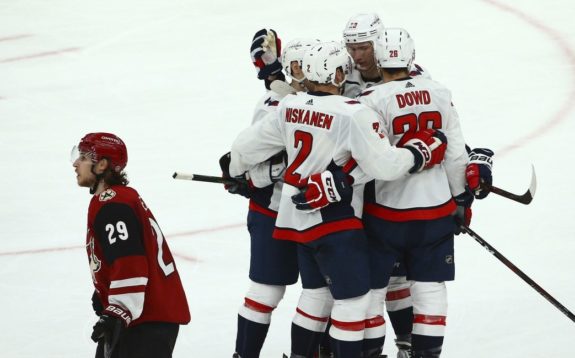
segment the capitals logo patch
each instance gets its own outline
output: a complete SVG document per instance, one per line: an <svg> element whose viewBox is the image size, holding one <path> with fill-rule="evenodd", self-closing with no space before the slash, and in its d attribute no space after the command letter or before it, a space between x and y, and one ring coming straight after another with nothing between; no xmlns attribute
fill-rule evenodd
<svg viewBox="0 0 575 358"><path fill-rule="evenodd" d="M110 200L114 197L116 196L116 192L114 190L110 189L107 189L99 195L99 201L103 202L106 201Z"/></svg>

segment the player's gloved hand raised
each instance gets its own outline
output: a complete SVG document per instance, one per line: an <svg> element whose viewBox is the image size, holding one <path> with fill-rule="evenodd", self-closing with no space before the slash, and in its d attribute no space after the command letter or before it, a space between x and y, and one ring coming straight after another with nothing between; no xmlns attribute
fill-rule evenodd
<svg viewBox="0 0 575 358"><path fill-rule="evenodd" d="M347 175L343 171L339 170L327 170L321 173L314 174L310 176L299 194L292 196L292 201L296 206L297 209L312 212L323 208L332 203L350 199L352 194L352 189L347 180Z"/></svg>
<svg viewBox="0 0 575 358"><path fill-rule="evenodd" d="M220 166L222 171L222 177L225 179L229 179L228 183L224 184L224 187L229 193L241 195L247 198L250 198L252 190L248 180L245 176L237 177L231 177L229 172L229 168L231 161L231 154L232 153L228 152L221 157L219 161Z"/></svg>
<svg viewBox="0 0 575 358"><path fill-rule="evenodd" d="M456 222L456 228L454 232L457 235L461 233L461 226L463 225L468 227L470 225L472 214L471 206L474 200L474 196L472 192L467 188L464 192L453 198L457 205L457 208L454 214L455 224Z"/></svg>
<svg viewBox="0 0 575 358"><path fill-rule="evenodd" d="M492 157L495 153L491 150L486 148L476 148L470 151L468 147L469 163L466 169L466 176L467 184L477 199L483 199L489 194L489 190L485 187L486 185L490 186L492 183L492 166L493 164Z"/></svg>
<svg viewBox="0 0 575 358"><path fill-rule="evenodd" d="M98 342L99 340L104 339L108 342L112 342L117 341L121 333L125 327L124 319L111 315L105 315L101 315L99 319L93 327L93 331L91 337L94 342Z"/></svg>
<svg viewBox="0 0 575 358"><path fill-rule="evenodd" d="M282 71L282 66L279 60L281 52L281 41L274 30L261 29L254 34L250 50L252 61L257 70L259 79L266 79L270 76L278 74Z"/></svg>
<svg viewBox="0 0 575 358"><path fill-rule="evenodd" d="M416 132L409 132L404 135L398 145L410 150L414 156L415 162L414 166L410 169L409 173L414 173L433 166L442 162L444 157L447 146L447 138L440 130L428 129L418 131Z"/></svg>

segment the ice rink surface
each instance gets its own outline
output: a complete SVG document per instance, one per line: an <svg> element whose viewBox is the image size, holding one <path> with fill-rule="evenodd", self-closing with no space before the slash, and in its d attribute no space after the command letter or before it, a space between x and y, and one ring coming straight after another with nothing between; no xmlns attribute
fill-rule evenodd
<svg viewBox="0 0 575 358"><path fill-rule="evenodd" d="M452 90L467 142L472 146L486 146L495 149L494 184L519 194L528 188L531 163L537 168L538 188L535 200L527 207L493 195L475 204L472 228L568 308L575 311L575 204L575 149L575 4L567 0L481 0L293 1L281 4L267 1L167 1L7 0L0 2L0 305L0 356L4 358L92 357L95 347L89 337L95 319L90 304L92 286L84 246L88 192L76 186L74 171L68 159L71 147L88 131L111 131L124 138L129 150L128 172L132 183L153 211L167 237L185 285L193 321L181 329L174 357L230 357L234 348L237 309L247 288L249 238L244 224L248 205L243 198L228 195L219 185L172 180L174 170L218 175L218 157L228 150L237 133L250 123L252 110L263 89L250 62L249 49L253 33L263 27L276 29L284 43L299 36L338 41L347 19L356 12L378 12L386 25L407 28L415 40L418 62ZM448 284L450 306L443 358L574 357L575 324L468 236L456 238L456 280ZM300 289L299 283L291 287L275 313L261 357L280 357L282 352L288 353L290 324ZM384 353L395 354L390 327Z"/></svg>

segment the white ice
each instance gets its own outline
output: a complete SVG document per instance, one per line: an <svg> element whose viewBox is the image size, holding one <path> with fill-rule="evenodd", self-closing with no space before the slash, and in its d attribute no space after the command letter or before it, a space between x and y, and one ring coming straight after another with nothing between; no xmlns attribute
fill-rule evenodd
<svg viewBox="0 0 575 358"><path fill-rule="evenodd" d="M377 11L387 26L407 27L416 41L417 61L452 90L468 144L493 148L497 154L494 170L495 185L520 194L528 187L531 163L537 168L538 188L534 201L527 207L493 195L474 205L473 228L566 307L575 310L575 227L574 222L575 48L574 3L569 0L474 0L352 1L330 0L277 2L257 0L171 1L3 0L0 5L0 357L92 357L96 348L89 337L95 318L90 306L92 287L84 246L88 192L77 186L68 151L88 131L111 131L124 138L129 148L128 174L158 220L176 257L191 308L193 322L181 329L174 357L230 357L234 348L237 309L247 287L249 239L244 225L248 202L228 194L219 185L172 180L174 170L218 175L218 157L227 151L236 134L250 123L251 112L263 89L250 62L249 49L253 33L263 27L276 29L285 42L296 37L314 37L337 41L348 18L356 12ZM575 324L467 235L456 238L457 279L448 285L450 306L443 357L575 357ZM275 314L261 357L279 357L290 349L289 327L301 286L291 286ZM390 329L384 353L395 353Z"/></svg>

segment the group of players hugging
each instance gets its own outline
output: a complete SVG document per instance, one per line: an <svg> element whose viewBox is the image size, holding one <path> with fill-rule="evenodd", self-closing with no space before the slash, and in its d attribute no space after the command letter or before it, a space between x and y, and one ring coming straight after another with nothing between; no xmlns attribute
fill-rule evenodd
<svg viewBox="0 0 575 358"><path fill-rule="evenodd" d="M256 106L251 125L237 136L230 151L219 159L228 192L249 197L247 225L251 239L249 276L251 283L238 312L235 358L259 358L274 311L283 297L287 286L301 281L302 288L291 326L291 358L322 357L355 358L382 357L386 328L385 309L393 327L398 358L440 357L445 333L447 310L446 281L454 280L454 236L470 223L472 201L487 196L486 184L491 184L492 151L484 148L470 149L465 143L449 89L431 79L428 72L414 62L414 42L405 28L385 28L376 13L353 15L343 30L343 41L325 42L314 39L295 39L282 48L277 32L265 28L255 33L251 46L251 58L267 90ZM190 321L189 309L176 264L155 217L135 189L129 187L125 170L128 158L125 142L113 133L87 133L73 150L72 159L78 185L91 189L86 247L95 290L91 301L98 317L91 338L98 343L96 358L171 358L180 326Z"/></svg>
<svg viewBox="0 0 575 358"><path fill-rule="evenodd" d="M251 125L237 136L229 152L219 159L223 176L234 181L226 187L229 192L250 198L247 225L251 238L250 285L238 313L237 337L234 357L248 358L259 357L271 322L272 313L283 297L287 286L301 280L302 289L291 327L291 358L316 357L382 357L386 329L385 308L393 327L398 358L440 357L446 327L447 305L446 281L454 280L454 236L470 223L472 202L489 194L484 184L491 184L492 151L485 148L470 149L465 143L450 91L432 78L424 68L414 63L415 53L414 43L406 29L384 27L377 14L356 14L346 23L342 41L332 42L303 38L293 40L283 47L275 30L262 29L254 35L250 51L259 79L265 81L266 93L257 103Z"/></svg>

